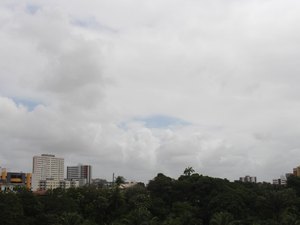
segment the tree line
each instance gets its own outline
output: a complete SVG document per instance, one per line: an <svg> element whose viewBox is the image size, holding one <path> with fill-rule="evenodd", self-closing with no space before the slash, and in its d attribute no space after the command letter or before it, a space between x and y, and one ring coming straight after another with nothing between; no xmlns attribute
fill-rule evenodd
<svg viewBox="0 0 300 225"><path fill-rule="evenodd" d="M292 176L288 178L287 186L277 186L266 183L251 183L233 182L223 179L204 176L194 172L192 168L187 168L179 178L175 179L160 173L154 178L146 186L142 184L123 190L117 185L111 188L102 188L91 186L78 188L49 190L45 195L37 195L25 189L20 189L15 192L0 193L0 224L11 225L129 225L300 225L300 178Z"/></svg>

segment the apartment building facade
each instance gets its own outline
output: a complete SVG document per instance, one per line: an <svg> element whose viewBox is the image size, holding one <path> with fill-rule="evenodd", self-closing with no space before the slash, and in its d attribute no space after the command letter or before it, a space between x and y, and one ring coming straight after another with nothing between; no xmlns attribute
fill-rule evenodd
<svg viewBox="0 0 300 225"><path fill-rule="evenodd" d="M45 183L44 181L50 180L48 181L49 185L51 182L51 189L53 189L59 187L59 182L64 179L64 159L62 158L55 157L55 155L47 154L43 154L40 156L34 156L33 159L32 183L32 190L35 191L42 188L41 185ZM42 183L40 182L43 181Z"/></svg>
<svg viewBox="0 0 300 225"><path fill-rule="evenodd" d="M68 166L67 169L67 180L75 180L79 181L80 185L81 186L82 186L86 184L91 184L92 178L92 169L91 165L82 165L80 164L76 166Z"/></svg>

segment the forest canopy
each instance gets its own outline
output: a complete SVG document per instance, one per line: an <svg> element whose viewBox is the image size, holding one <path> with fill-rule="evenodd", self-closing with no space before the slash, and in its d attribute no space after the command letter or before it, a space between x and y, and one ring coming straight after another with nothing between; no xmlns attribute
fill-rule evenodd
<svg viewBox="0 0 300 225"><path fill-rule="evenodd" d="M300 178L292 176L288 178L287 186L278 186L265 183L253 183L231 182L225 179L216 178L200 175L191 168L187 168L179 178L174 179L159 172L146 186L141 183L132 187L123 190L117 185L110 188L91 186L79 188L49 190L45 195L36 195L27 189L20 189L15 192L0 193L0 208L1 224L10 225L130 225L272 225L276 224L287 225L300 224Z"/></svg>

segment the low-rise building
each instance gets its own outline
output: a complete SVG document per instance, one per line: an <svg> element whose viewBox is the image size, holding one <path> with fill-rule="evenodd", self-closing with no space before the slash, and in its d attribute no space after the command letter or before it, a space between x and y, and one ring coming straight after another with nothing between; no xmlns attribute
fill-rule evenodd
<svg viewBox="0 0 300 225"><path fill-rule="evenodd" d="M109 182L105 179L97 178L93 179L92 180L92 184L90 184L98 188L106 188L111 187L113 186L113 182Z"/></svg>
<svg viewBox="0 0 300 225"><path fill-rule="evenodd" d="M119 187L121 189L125 189L133 187L137 185L138 185L138 183L133 181L129 182L125 182L124 184L120 184Z"/></svg>
<svg viewBox="0 0 300 225"><path fill-rule="evenodd" d="M60 181L56 179L50 178L48 178L44 180L40 180L39 182L39 186L38 190L52 190L60 187Z"/></svg>
<svg viewBox="0 0 300 225"><path fill-rule="evenodd" d="M285 185L283 186L287 185L287 177L283 175L281 177L277 179L273 179L273 185Z"/></svg>
<svg viewBox="0 0 300 225"><path fill-rule="evenodd" d="M17 188L24 187L28 189L31 189L31 183L32 177L31 173L15 172L7 172L7 171L4 167L2 170L1 168L0 184L0 188L2 191L9 190L14 190Z"/></svg>
<svg viewBox="0 0 300 225"><path fill-rule="evenodd" d="M64 181L60 181L60 188L67 189L71 188L75 188L80 187L80 182L77 180L71 180L65 179Z"/></svg>
<svg viewBox="0 0 300 225"><path fill-rule="evenodd" d="M278 178L280 179L273 179L273 185L286 185L287 183L288 182L284 179Z"/></svg>
<svg viewBox="0 0 300 225"><path fill-rule="evenodd" d="M80 186L79 181L75 180L68 180L68 179L57 181L59 180L49 178L49 179L44 180L40 180L39 185L39 191L46 190L52 190L58 188L66 189L79 187Z"/></svg>
<svg viewBox="0 0 300 225"><path fill-rule="evenodd" d="M256 183L257 182L257 178L255 176L251 176L247 175L245 177L241 177L240 176L239 181L243 182Z"/></svg>

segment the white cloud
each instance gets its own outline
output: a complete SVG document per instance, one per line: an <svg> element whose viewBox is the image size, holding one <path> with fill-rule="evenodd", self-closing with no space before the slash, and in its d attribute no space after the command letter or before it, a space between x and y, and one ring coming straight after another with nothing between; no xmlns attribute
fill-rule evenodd
<svg viewBox="0 0 300 225"><path fill-rule="evenodd" d="M135 0L121 1L71 1L46 1L3 1L0 5L0 40L2 44L0 59L0 165L17 170L30 170L32 155L43 153L52 153L65 157L66 164L91 163L94 167L94 175L109 178L115 172L128 178L146 180L152 178L156 172L163 172L176 177L186 166L192 166L201 173L234 179L247 174L258 176L259 180L269 180L286 172L298 165L297 158L299 154L299 98L298 83L299 33L296 29L300 19L298 15L300 4L294 1L213 1L139 1ZM187 123L182 126L149 127L146 122L135 118L151 118L155 115L164 115ZM26 102L37 103L30 106Z"/></svg>

